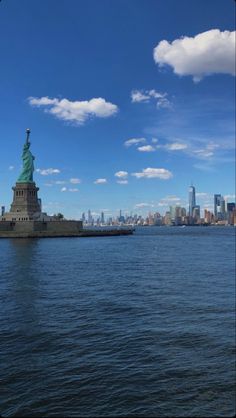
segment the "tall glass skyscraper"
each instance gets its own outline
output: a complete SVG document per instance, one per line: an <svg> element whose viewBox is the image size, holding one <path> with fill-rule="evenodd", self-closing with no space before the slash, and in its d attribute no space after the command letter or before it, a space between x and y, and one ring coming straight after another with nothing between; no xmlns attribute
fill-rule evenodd
<svg viewBox="0 0 236 418"><path fill-rule="evenodd" d="M214 194L214 215L216 219L218 215L218 212L220 212L221 200L221 194Z"/></svg>
<svg viewBox="0 0 236 418"><path fill-rule="evenodd" d="M194 188L194 186L190 186L189 189L189 216L192 217L193 215L193 209L196 205L195 186Z"/></svg>

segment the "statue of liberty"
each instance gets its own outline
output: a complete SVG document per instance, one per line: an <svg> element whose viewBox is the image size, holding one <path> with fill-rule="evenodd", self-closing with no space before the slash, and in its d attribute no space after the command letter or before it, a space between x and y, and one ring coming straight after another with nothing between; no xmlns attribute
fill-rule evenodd
<svg viewBox="0 0 236 418"><path fill-rule="evenodd" d="M26 132L27 136L26 137L26 141L23 148L22 158L23 162L23 168L21 173L17 181L19 183L31 183L33 182L34 162L35 157L32 154L29 148L30 148L29 136L30 134L30 129L27 129Z"/></svg>

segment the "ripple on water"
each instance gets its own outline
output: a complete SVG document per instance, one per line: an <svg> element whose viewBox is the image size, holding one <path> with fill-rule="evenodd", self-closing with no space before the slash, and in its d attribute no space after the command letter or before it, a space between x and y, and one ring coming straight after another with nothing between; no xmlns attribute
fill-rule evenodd
<svg viewBox="0 0 236 418"><path fill-rule="evenodd" d="M132 237L109 237L101 239L76 239L0 241L1 260L0 299L2 316L0 326L1 337L0 354L2 360L1 367L0 393L3 416L115 416L222 416L233 415L235 408L234 385L235 380L234 367L234 281L233 228L142 228Z"/></svg>

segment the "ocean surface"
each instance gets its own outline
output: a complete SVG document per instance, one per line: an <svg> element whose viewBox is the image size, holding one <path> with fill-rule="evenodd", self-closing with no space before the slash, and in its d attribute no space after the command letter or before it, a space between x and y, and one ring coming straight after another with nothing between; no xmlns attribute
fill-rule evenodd
<svg viewBox="0 0 236 418"><path fill-rule="evenodd" d="M139 227L133 236L81 238L35 239L1 239L0 244L0 413L3 417L105 417L119 416L142 417L220 417L233 416L235 412L235 327L234 311L235 303L234 251L235 243L235 227Z"/></svg>

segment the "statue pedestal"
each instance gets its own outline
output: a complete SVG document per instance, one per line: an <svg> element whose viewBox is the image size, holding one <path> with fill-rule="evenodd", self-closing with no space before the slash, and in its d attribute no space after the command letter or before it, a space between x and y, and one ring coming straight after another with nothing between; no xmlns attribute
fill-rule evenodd
<svg viewBox="0 0 236 418"><path fill-rule="evenodd" d="M37 214L41 214L41 203L38 197L38 191L39 189L34 182L30 182L22 183L17 182L14 188L12 188L14 192L13 200L9 214L12 214L12 219L17 220L23 220L22 218L28 218L24 220L29 220L33 219L33 215L37 213Z"/></svg>

